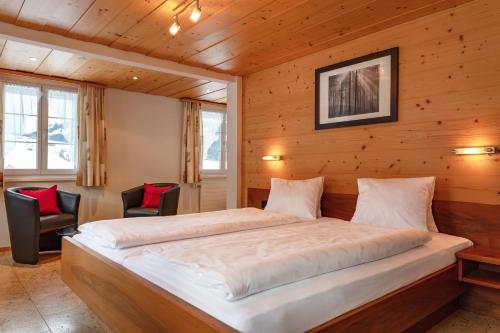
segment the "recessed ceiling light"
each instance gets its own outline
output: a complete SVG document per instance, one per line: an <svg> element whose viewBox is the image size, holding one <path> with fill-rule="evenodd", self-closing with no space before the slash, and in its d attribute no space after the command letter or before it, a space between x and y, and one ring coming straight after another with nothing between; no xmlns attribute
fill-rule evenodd
<svg viewBox="0 0 500 333"><path fill-rule="evenodd" d="M29 57L29 60L33 62L37 61L39 59L35 57Z"/></svg>
<svg viewBox="0 0 500 333"><path fill-rule="evenodd" d="M137 80L140 79L136 76L133 76L132 78L133 80Z"/></svg>

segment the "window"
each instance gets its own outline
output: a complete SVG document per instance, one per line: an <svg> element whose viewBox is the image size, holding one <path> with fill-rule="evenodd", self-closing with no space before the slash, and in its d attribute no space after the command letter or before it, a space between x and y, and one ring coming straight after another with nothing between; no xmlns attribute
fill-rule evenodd
<svg viewBox="0 0 500 333"><path fill-rule="evenodd" d="M3 101L4 123L3 136L4 152L4 169L7 174L27 174L34 175L75 173L77 164L77 91L47 86L5 83Z"/></svg>
<svg viewBox="0 0 500 333"><path fill-rule="evenodd" d="M202 109L202 130L203 140L202 144L203 148L202 165L202 170L205 174L210 173L225 173L227 168L226 161L226 111L210 110Z"/></svg>

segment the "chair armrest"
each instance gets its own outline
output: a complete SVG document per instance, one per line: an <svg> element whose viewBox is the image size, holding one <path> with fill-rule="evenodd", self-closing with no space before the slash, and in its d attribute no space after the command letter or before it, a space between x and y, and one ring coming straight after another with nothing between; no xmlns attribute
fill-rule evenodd
<svg viewBox="0 0 500 333"><path fill-rule="evenodd" d="M141 205L143 200L144 192L144 186L139 186L126 191L123 191L121 194L123 203L123 207L124 215L125 217L125 213L129 208L142 206Z"/></svg>
<svg viewBox="0 0 500 333"><path fill-rule="evenodd" d="M38 253L39 243L40 221L39 205L38 200L22 194L9 190L5 190L4 195L9 232L11 244L13 251L14 260L22 262L24 258L30 258L34 256L31 252L35 249ZM30 261L36 262L36 258Z"/></svg>
<svg viewBox="0 0 500 333"><path fill-rule="evenodd" d="M78 219L78 214L81 195L58 190L57 192L58 194L59 201L58 203L60 208L63 213L68 213L74 215L77 221Z"/></svg>
<svg viewBox="0 0 500 333"><path fill-rule="evenodd" d="M180 194L180 186L175 186L175 187L166 191L162 193L160 201L159 211L159 215L162 216L175 215L177 214L179 198Z"/></svg>

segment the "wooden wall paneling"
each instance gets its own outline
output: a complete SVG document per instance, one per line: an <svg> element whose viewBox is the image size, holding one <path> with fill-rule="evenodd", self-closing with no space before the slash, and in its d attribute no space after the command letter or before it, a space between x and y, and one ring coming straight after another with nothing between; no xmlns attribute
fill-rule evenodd
<svg viewBox="0 0 500 333"><path fill-rule="evenodd" d="M83 40L90 41L94 35L100 31L114 18L118 15L135 0L95 0L89 8L69 30L67 34L68 37L81 39Z"/></svg>
<svg viewBox="0 0 500 333"><path fill-rule="evenodd" d="M6 41L0 59L0 67L15 70L34 72L43 61L47 57L51 50L43 47L34 46L12 41ZM30 60L30 56L36 58L34 61Z"/></svg>
<svg viewBox="0 0 500 333"><path fill-rule="evenodd" d="M495 73L500 67L500 3L489 0L477 0L461 6L415 20L396 27L253 74L244 79L244 128L243 177L247 187L269 187L269 177L306 178L325 174L327 191L339 193L357 193L356 179L360 177L404 177L437 175L436 199L496 204L500 204L499 155L485 156L453 156L450 149L457 146L500 145L500 115L498 111L500 80ZM395 123L318 131L314 131L314 69L393 46L400 46L399 122ZM272 163L261 161L261 155L282 154L285 160Z"/></svg>

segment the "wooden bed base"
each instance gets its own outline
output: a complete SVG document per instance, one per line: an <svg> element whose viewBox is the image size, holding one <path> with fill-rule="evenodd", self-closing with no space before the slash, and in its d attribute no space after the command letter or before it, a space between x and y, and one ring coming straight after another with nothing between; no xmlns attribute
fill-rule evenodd
<svg viewBox="0 0 500 333"><path fill-rule="evenodd" d="M71 239L63 239L62 262L62 278L89 306L95 313L115 331L120 333L135 332L234 332L232 328L184 301L130 271ZM421 332L432 326L458 307L458 298L465 290L465 286L458 281L456 265L452 265L419 280L411 284L311 329L310 332L371 332ZM433 212L438 228L443 232L468 238L480 245L491 246L500 246L500 205L489 205L444 201L433 201ZM322 198L322 211L324 216L333 217L350 220L356 205L357 195L325 193ZM248 206L262 207L262 202L268 199L269 189L248 189Z"/></svg>
<svg viewBox="0 0 500 333"><path fill-rule="evenodd" d="M65 238L63 242L61 275L63 280L113 331L123 333L134 332L235 332L235 330L204 312L81 244L69 238ZM457 299L464 290L464 285L458 282L456 265L451 265L413 283L314 328L309 332L419 332L432 326L457 308Z"/></svg>

